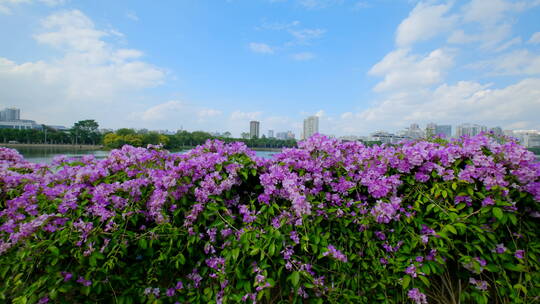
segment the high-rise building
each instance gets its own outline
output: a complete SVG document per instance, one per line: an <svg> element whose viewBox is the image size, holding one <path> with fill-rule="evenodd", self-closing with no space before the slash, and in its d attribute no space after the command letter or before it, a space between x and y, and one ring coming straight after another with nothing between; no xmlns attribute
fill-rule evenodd
<svg viewBox="0 0 540 304"><path fill-rule="evenodd" d="M473 124L465 123L467 124L462 124L457 126L456 131L456 137L467 136L475 136L483 132L487 132L487 127L481 125Z"/></svg>
<svg viewBox="0 0 540 304"><path fill-rule="evenodd" d="M286 140L287 138L287 132L278 132L276 133L276 137L277 139Z"/></svg>
<svg viewBox="0 0 540 304"><path fill-rule="evenodd" d="M497 126L498 127L494 127L490 129L490 133L491 132L495 135L503 135L503 131L501 127Z"/></svg>
<svg viewBox="0 0 540 304"><path fill-rule="evenodd" d="M5 108L6 116L6 120L10 121L19 120L20 120L20 109L14 108L7 108L6 110Z"/></svg>
<svg viewBox="0 0 540 304"><path fill-rule="evenodd" d="M540 147L540 131L536 130L514 130L513 134L515 135L513 137L517 138L520 143L524 146L529 148L532 147Z"/></svg>
<svg viewBox="0 0 540 304"><path fill-rule="evenodd" d="M417 123L412 123L409 128L408 128L400 135L414 139L416 139L421 138L425 136L425 132L421 129Z"/></svg>
<svg viewBox="0 0 540 304"><path fill-rule="evenodd" d="M0 112L0 120L3 121L15 121L20 120L20 109L16 108L5 108L4 110Z"/></svg>
<svg viewBox="0 0 540 304"><path fill-rule="evenodd" d="M260 122L258 121L251 121L250 124L250 138L259 138Z"/></svg>
<svg viewBox="0 0 540 304"><path fill-rule="evenodd" d="M311 116L305 119L304 118L303 129L303 139L306 139L317 133L319 133L319 118L316 116Z"/></svg>
<svg viewBox="0 0 540 304"><path fill-rule="evenodd" d="M436 129L437 125L434 123L428 123L426 127L426 136L432 136L437 135L436 133Z"/></svg>
<svg viewBox="0 0 540 304"><path fill-rule="evenodd" d="M287 139L295 139L295 134L291 131L287 131Z"/></svg>
<svg viewBox="0 0 540 304"><path fill-rule="evenodd" d="M435 135L440 135L444 137L445 138L450 138L452 135L452 126L450 125L436 125L435 131Z"/></svg>
<svg viewBox="0 0 540 304"><path fill-rule="evenodd" d="M268 138L274 138L274 130L268 130Z"/></svg>

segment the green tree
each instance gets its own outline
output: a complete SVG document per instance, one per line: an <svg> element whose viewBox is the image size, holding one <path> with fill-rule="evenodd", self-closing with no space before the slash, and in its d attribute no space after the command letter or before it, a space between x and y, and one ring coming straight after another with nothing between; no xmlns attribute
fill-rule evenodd
<svg viewBox="0 0 540 304"><path fill-rule="evenodd" d="M71 133L75 140L73 141L77 144L96 144L100 142L101 137L98 131L99 124L94 120L83 120L75 123L71 129Z"/></svg>

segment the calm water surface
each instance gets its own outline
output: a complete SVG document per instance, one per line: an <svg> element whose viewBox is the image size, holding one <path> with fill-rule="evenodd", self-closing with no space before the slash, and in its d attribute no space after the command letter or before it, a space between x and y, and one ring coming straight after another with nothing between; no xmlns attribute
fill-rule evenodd
<svg viewBox="0 0 540 304"><path fill-rule="evenodd" d="M51 163L54 157L60 155L65 155L69 157L81 158L86 155L92 155L98 159L102 159L107 157L110 151L82 151L70 149L66 149L58 148L50 147L52 148L18 148L17 150L23 155L25 159L31 162L38 163ZM279 153L274 151L255 151L257 156L265 158L271 158L274 154ZM183 151L177 151L172 153L184 153L189 150L185 150Z"/></svg>

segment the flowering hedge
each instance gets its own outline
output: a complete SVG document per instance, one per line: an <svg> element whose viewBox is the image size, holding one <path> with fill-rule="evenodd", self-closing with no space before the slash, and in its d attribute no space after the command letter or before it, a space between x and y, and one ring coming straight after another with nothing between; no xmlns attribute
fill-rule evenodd
<svg viewBox="0 0 540 304"><path fill-rule="evenodd" d="M50 166L26 162L16 151L0 147L0 300L16 303L93 303L97 302L140 303L279 303L375 303L470 303L528 303L540 301L540 205L540 165L532 154L514 142L480 136L447 142L439 139L404 143L400 145L367 147L358 142L342 142L315 135L295 149L287 149L270 159L260 159L243 145L210 141L183 155L171 154L155 146L147 149L124 146L101 161L89 156L80 160L57 158Z"/></svg>

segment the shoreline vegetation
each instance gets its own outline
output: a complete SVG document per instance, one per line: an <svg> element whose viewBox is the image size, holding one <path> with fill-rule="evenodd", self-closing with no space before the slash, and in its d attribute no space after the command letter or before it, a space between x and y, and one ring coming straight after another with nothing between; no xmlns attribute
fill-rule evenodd
<svg viewBox="0 0 540 304"><path fill-rule="evenodd" d="M29 149L36 148L56 148L70 150L68 149L79 150L102 150L106 148L102 145L70 144L49 144L29 143L31 144L25 143L0 143L0 147L15 148L13 149L22 148L31 148Z"/></svg>
<svg viewBox="0 0 540 304"><path fill-rule="evenodd" d="M19 143L15 144L11 143L0 143L0 147L12 148L15 149L19 148L30 149L45 149L49 148L56 149L86 151L91 151L95 150L108 151L115 150L101 145L87 145L65 144L33 144ZM283 148L274 148L256 147L251 150L258 151L281 152ZM198 146L181 146L169 150L172 152L177 152L181 151L190 150L195 148Z"/></svg>

